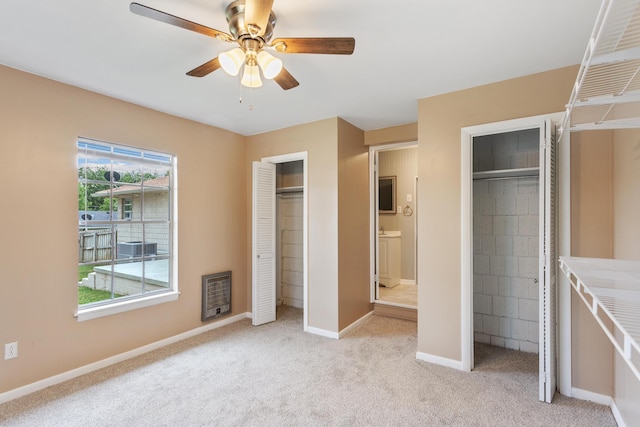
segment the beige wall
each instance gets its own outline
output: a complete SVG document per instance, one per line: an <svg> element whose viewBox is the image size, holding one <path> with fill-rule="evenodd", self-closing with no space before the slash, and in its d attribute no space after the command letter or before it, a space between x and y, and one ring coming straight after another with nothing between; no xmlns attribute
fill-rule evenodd
<svg viewBox="0 0 640 427"><path fill-rule="evenodd" d="M469 126L562 111L569 96L577 71L577 67L570 67L423 99L418 102L418 173L420 180L418 199L421 205L418 214L418 352L461 361L461 295L460 291L461 275L460 223L461 219L461 179L461 128Z"/></svg>
<svg viewBox="0 0 640 427"><path fill-rule="evenodd" d="M372 310L370 299L370 275L369 265L370 257L369 198L368 149L364 144L364 132L343 120L338 119L338 242L339 302L339 330L342 330Z"/></svg>
<svg viewBox="0 0 640 427"><path fill-rule="evenodd" d="M248 137L247 160L248 175L247 200L251 198L250 163L268 157L306 151L308 164L308 215L309 229L308 294L309 326L331 332L337 332L372 310L369 301L368 172L368 151L364 144L363 132L341 119L333 118ZM251 278L251 262L247 263L247 275ZM247 305L251 306L251 296L249 291ZM249 225L251 220L249 214L247 220Z"/></svg>
<svg viewBox="0 0 640 427"><path fill-rule="evenodd" d="M571 133L571 256L609 258L613 258L613 196L612 187L613 147L612 143L613 131L601 131L577 132ZM611 396L613 391L613 347L580 298L572 291L572 377L573 387Z"/></svg>
<svg viewBox="0 0 640 427"><path fill-rule="evenodd" d="M613 163L614 213L614 257L620 259L627 259L640 260L640 222L638 218L640 211L640 130L636 129L614 131Z"/></svg>
<svg viewBox="0 0 640 427"><path fill-rule="evenodd" d="M613 158L614 242L614 258L640 260L640 222L638 216L640 209L640 130L636 129L614 131ZM633 420L640 422L640 384L619 354L615 353L614 358L614 395L617 406L624 420L631 426Z"/></svg>
<svg viewBox="0 0 640 427"><path fill-rule="evenodd" d="M200 326L201 275L227 270L233 270L233 314L247 312L246 241L246 200L236 195L246 192L245 170L237 166L245 164L245 138L229 132L171 116L8 68L0 66L0 166L1 234L4 244L0 246L0 343L19 341L19 358L0 362L0 393L187 331ZM178 278L181 295L176 301L79 323L73 316L77 306L77 191L76 140L79 136L173 153L178 158L178 245L180 253ZM224 200L225 209L219 209L219 200Z"/></svg>
<svg viewBox="0 0 640 427"><path fill-rule="evenodd" d="M417 141L417 137L418 123L410 123L408 124L390 127L367 131L364 132L364 141L365 145L374 145L396 143Z"/></svg>
<svg viewBox="0 0 640 427"><path fill-rule="evenodd" d="M247 154L245 163L247 174L247 201L251 201L251 161L258 161L262 158L298 152L307 151L308 169L308 222L309 226L308 243L308 272L309 326L332 332L338 332L338 136L338 118L333 118L248 137ZM247 254L247 277L251 277L250 250ZM249 207L246 229L251 229L251 216ZM251 308L251 294L249 289L247 296L247 306ZM249 234L247 238L247 246L251 244Z"/></svg>
<svg viewBox="0 0 640 427"><path fill-rule="evenodd" d="M637 217L640 206L640 197L637 190L640 186L640 130L606 130L602 131L574 132L571 136L572 256L627 259L640 259L640 255L637 243L640 233ZM613 349L611 344L583 303L572 292L572 350L574 355L572 369L574 387L614 397L617 408L625 421L640 419L640 412L637 403L640 398L640 383L634 377L627 365Z"/></svg>

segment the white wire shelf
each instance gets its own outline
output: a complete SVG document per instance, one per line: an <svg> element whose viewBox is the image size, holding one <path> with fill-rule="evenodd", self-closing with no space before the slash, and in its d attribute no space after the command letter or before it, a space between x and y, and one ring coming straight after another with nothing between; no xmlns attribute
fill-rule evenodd
<svg viewBox="0 0 640 427"><path fill-rule="evenodd" d="M640 0L603 0L601 7L572 91L560 132L585 130L604 129L640 128Z"/></svg>
<svg viewBox="0 0 640 427"><path fill-rule="evenodd" d="M571 284L597 321L636 377L640 382L640 261L569 257L560 257L560 268L568 278Z"/></svg>

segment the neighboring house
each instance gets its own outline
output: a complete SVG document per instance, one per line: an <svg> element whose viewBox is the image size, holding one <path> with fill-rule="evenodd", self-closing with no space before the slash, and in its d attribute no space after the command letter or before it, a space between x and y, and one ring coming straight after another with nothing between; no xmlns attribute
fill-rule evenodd
<svg viewBox="0 0 640 427"><path fill-rule="evenodd" d="M91 195L95 197L107 197L112 196L117 199L118 211L113 213L114 219L126 221L134 221L142 219L149 220L167 220L169 213L169 175L134 184L127 184L114 188L112 192L104 189ZM169 249L169 232L164 225L147 224L144 230L138 225L125 223L117 225L117 242L139 242L156 243L158 253L167 253Z"/></svg>

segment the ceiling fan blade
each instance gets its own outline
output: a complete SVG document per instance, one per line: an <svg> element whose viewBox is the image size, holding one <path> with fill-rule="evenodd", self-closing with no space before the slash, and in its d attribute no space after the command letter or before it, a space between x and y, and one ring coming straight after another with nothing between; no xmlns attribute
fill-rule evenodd
<svg viewBox="0 0 640 427"><path fill-rule="evenodd" d="M269 19L273 4L273 0L245 0L244 18L245 24L252 36L260 36L264 35L266 29L269 21Z"/></svg>
<svg viewBox="0 0 640 427"><path fill-rule="evenodd" d="M286 90L294 88L298 86L299 82L283 67L281 71L274 79L281 87L282 89Z"/></svg>
<svg viewBox="0 0 640 427"><path fill-rule="evenodd" d="M220 63L218 57L217 57L201 65L186 73L187 75L195 77L203 77L215 71L220 68Z"/></svg>
<svg viewBox="0 0 640 427"><path fill-rule="evenodd" d="M234 39L227 33L181 18L135 2L130 3L130 11L135 14L162 22L179 27L226 41L231 41Z"/></svg>
<svg viewBox="0 0 640 427"><path fill-rule="evenodd" d="M350 37L345 38L279 38L272 41L271 44L278 52L285 53L299 53L322 54L336 54L349 55L353 53L355 46L355 39Z"/></svg>

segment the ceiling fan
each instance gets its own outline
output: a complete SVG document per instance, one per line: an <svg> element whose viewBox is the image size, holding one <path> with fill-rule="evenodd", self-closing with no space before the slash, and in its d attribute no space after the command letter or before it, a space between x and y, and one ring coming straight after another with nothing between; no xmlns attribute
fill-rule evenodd
<svg viewBox="0 0 640 427"><path fill-rule="evenodd" d="M170 14L135 2L130 3L130 9L133 13L212 37L225 42L236 43L240 45L187 72L189 76L202 77L221 68L234 77L244 68L241 84L247 87L261 87L260 70L266 79L273 79L286 91L300 84L283 66L282 61L269 53L266 49L274 50L279 53L287 53L332 54L349 55L353 53L356 39L350 37L330 38L278 38L271 40L277 17L272 10L273 0L235 0L226 7L226 18L229 25L229 33L217 30Z"/></svg>

